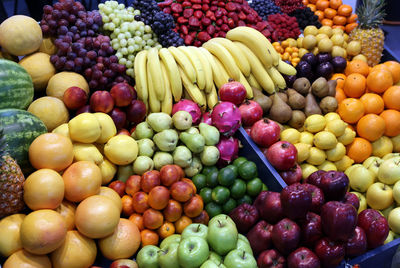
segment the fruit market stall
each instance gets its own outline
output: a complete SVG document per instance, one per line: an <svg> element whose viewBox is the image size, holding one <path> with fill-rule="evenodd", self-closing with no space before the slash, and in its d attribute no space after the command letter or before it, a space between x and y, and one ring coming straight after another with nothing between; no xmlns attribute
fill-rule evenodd
<svg viewBox="0 0 400 268"><path fill-rule="evenodd" d="M125 5L116 1L105 1L88 10L77 0L62 0L44 6L40 24L29 16L13 15L0 24L0 252L2 267L230 267L388 267L400 241L400 62L383 56L384 34L380 27L383 17L384 2L367 0L355 11L341 0L254 0L216 1L204 0L132 1Z"/></svg>

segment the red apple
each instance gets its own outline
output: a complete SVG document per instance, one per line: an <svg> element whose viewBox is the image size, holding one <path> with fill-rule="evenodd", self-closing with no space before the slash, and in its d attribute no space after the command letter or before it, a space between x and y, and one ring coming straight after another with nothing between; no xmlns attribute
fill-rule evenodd
<svg viewBox="0 0 400 268"><path fill-rule="evenodd" d="M109 114L113 120L116 127L118 130L123 129L126 123L126 113L119 108L115 107Z"/></svg>
<svg viewBox="0 0 400 268"><path fill-rule="evenodd" d="M135 261L128 259L120 259L111 263L109 268L136 268L138 267Z"/></svg>
<svg viewBox="0 0 400 268"><path fill-rule="evenodd" d="M255 124L251 127L250 134L250 135L253 141L258 145L262 147L268 147L275 143L279 140L280 134L280 128L278 124L276 122L266 118L264 118L254 123Z"/></svg>
<svg viewBox="0 0 400 268"><path fill-rule="evenodd" d="M306 183L303 183L302 186L303 187L311 193L312 200L312 204L310 210L311 211L316 213L320 213L321 208L324 203L325 203L324 196L324 195L321 189L314 185Z"/></svg>
<svg viewBox="0 0 400 268"><path fill-rule="evenodd" d="M134 194L139 191L140 191L141 185L141 176L137 175L131 175L127 180L125 183L125 189L126 193L132 196Z"/></svg>
<svg viewBox="0 0 400 268"><path fill-rule="evenodd" d="M116 191L120 196L121 197L125 194L125 190L126 186L124 182L119 180L117 180L112 182L107 186L109 187Z"/></svg>
<svg viewBox="0 0 400 268"><path fill-rule="evenodd" d="M345 249L346 251L346 256L351 257L355 257L365 253L367 249L367 237L364 231L361 227L357 226L349 240L347 241Z"/></svg>
<svg viewBox="0 0 400 268"><path fill-rule="evenodd" d="M322 232L321 219L319 215L312 212L308 212L305 219L301 221L301 240L303 244L312 248L317 241L322 237Z"/></svg>
<svg viewBox="0 0 400 268"><path fill-rule="evenodd" d="M295 222L287 218L285 218L275 224L272 230L271 236L273 244L282 254L287 255L289 254L299 246L301 233L300 228Z"/></svg>
<svg viewBox="0 0 400 268"><path fill-rule="evenodd" d="M300 247L289 255L287 259L288 267L309 268L319 268L320 266L320 262L318 258L313 251L305 247Z"/></svg>
<svg viewBox="0 0 400 268"><path fill-rule="evenodd" d="M296 147L292 144L286 141L279 141L270 146L267 151L266 155L265 155L268 160L276 169L281 170L287 170L294 166L296 162L297 156L297 151Z"/></svg>
<svg viewBox="0 0 400 268"><path fill-rule="evenodd" d="M283 189L280 194L281 204L282 204L283 214L287 217L291 219L300 219L305 218L306 214L310 210L312 203L312 197L310 192L300 183L296 183L288 186Z"/></svg>
<svg viewBox="0 0 400 268"><path fill-rule="evenodd" d="M111 112L114 107L114 101L111 95L108 91L96 91L91 95L90 100L90 107L92 111L99 112L107 113Z"/></svg>
<svg viewBox="0 0 400 268"><path fill-rule="evenodd" d="M330 240L329 238L325 237L318 241L315 246L314 251L318 257L322 265L322 267L335 267L339 265L344 258L345 256L345 248L344 244Z"/></svg>
<svg viewBox="0 0 400 268"><path fill-rule="evenodd" d="M261 253L257 259L257 266L260 268L282 268L286 267L286 263L285 259L279 252L274 249L269 249L271 250L266 250Z"/></svg>
<svg viewBox="0 0 400 268"><path fill-rule="evenodd" d="M309 175L307 179L304 182L317 186L319 189L321 185L321 183L322 175L327 172L323 170L318 170Z"/></svg>
<svg viewBox="0 0 400 268"><path fill-rule="evenodd" d="M292 168L291 168L287 170L278 172L287 185L289 185L300 182L302 178L302 170L300 166L296 163L295 164Z"/></svg>
<svg viewBox="0 0 400 268"><path fill-rule="evenodd" d="M356 194L348 192L347 191L342 201L344 203L346 203L354 206L357 211L358 211L360 203L358 198Z"/></svg>
<svg viewBox="0 0 400 268"><path fill-rule="evenodd" d="M272 224L274 224L279 221L283 218L283 212L280 197L280 193L268 191L262 191L257 198L254 203L255 207L259 210L260 218Z"/></svg>
<svg viewBox="0 0 400 268"><path fill-rule="evenodd" d="M110 93L117 107L124 107L129 105L134 98L136 98L136 93L133 87L129 85L129 84L125 82L122 82L115 85L111 88Z"/></svg>
<svg viewBox="0 0 400 268"><path fill-rule="evenodd" d="M344 242L348 240L352 235L357 224L357 210L351 205L336 201L330 201L322 206L321 211L321 217L322 227L324 232L331 240Z"/></svg>
<svg viewBox="0 0 400 268"><path fill-rule="evenodd" d="M239 105L245 100L246 96L246 90L244 86L240 83L233 80L228 81L230 82L223 84L219 90L219 92L220 100L230 102L236 105Z"/></svg>
<svg viewBox="0 0 400 268"><path fill-rule="evenodd" d="M357 225L361 227L365 232L367 239L369 249L375 248L383 244L387 237L389 232L389 226L387 221L385 217L383 216L377 211L373 209L366 209L361 212L358 217L358 223Z"/></svg>
<svg viewBox="0 0 400 268"><path fill-rule="evenodd" d="M263 111L261 107L257 102L251 100L247 100L239 106L239 110L241 114L242 122L243 126L251 126L263 117Z"/></svg>
<svg viewBox="0 0 400 268"><path fill-rule="evenodd" d="M320 187L324 193L325 200L328 201L341 201L344 197L347 191L349 184L349 180L347 176L343 172L335 171L328 171L323 174L322 174L321 178Z"/></svg>
<svg viewBox="0 0 400 268"><path fill-rule="evenodd" d="M91 112L90 105L86 105L78 109L75 113L75 115L78 115L82 113L89 113Z"/></svg>
<svg viewBox="0 0 400 268"><path fill-rule="evenodd" d="M146 110L146 106L143 101L139 100L133 100L126 109L126 112L127 120L132 123L137 124L138 124L143 121L145 117L147 112Z"/></svg>
<svg viewBox="0 0 400 268"><path fill-rule="evenodd" d="M263 251L268 249L271 248L271 236L273 228L273 225L270 224L263 220L261 221L260 221L248 232L246 236L250 243L252 249L254 253L254 255L257 255Z"/></svg>
<svg viewBox="0 0 400 268"><path fill-rule="evenodd" d="M87 93L82 89L78 87L69 87L64 93L63 97L63 101L66 107L69 109L73 110L78 109L86 105L88 98Z"/></svg>
<svg viewBox="0 0 400 268"><path fill-rule="evenodd" d="M235 223L239 232L242 233L247 233L250 229L252 227L255 225L259 218L259 213L256 207L252 205L245 203L243 203L230 212L229 216L231 217L231 218Z"/></svg>

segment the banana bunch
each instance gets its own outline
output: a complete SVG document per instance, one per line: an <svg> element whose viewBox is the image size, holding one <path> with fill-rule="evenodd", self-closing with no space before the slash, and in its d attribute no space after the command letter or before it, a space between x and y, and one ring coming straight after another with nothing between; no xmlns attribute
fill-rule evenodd
<svg viewBox="0 0 400 268"><path fill-rule="evenodd" d="M159 50L153 48L139 52L135 58L134 69L138 98L144 102L151 112L162 112L171 114L173 102L179 101L182 97L191 99L205 109L207 105L211 110L219 100L217 90L231 79L243 84L247 93L247 98L253 98L253 87L265 90L270 95L277 90L286 88L286 83L281 73L288 75L295 75L296 71L294 67L282 61L270 42L258 31L249 27L237 27L228 32L226 38L214 38L204 43L202 47L186 46L163 48Z"/></svg>

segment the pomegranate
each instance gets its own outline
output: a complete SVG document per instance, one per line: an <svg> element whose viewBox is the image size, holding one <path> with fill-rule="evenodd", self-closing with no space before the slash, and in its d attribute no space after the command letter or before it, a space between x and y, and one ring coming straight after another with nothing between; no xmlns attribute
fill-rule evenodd
<svg viewBox="0 0 400 268"><path fill-rule="evenodd" d="M268 161L277 169L282 171L283 170L287 170L291 168L295 165L297 157L297 151L296 147L292 144L286 141L279 141L270 146L267 151L266 155L265 155Z"/></svg>
<svg viewBox="0 0 400 268"><path fill-rule="evenodd" d="M247 100L239 106L239 110L241 114L242 122L243 126L251 126L256 122L261 119L263 115L263 111L261 107L257 102L251 100Z"/></svg>
<svg viewBox="0 0 400 268"><path fill-rule="evenodd" d="M278 124L274 121L265 118L256 122L252 127L250 133L251 138L252 138L255 143L262 147L268 147L270 146L279 140L280 134L280 128Z"/></svg>
<svg viewBox="0 0 400 268"><path fill-rule="evenodd" d="M300 182L302 178L302 170L300 166L296 163L295 164L292 168L282 171L279 172L280 175L287 185L289 185Z"/></svg>
<svg viewBox="0 0 400 268"><path fill-rule="evenodd" d="M219 91L220 100L230 102L236 105L239 105L245 100L246 96L246 90L244 86L240 83L230 79L228 83L222 85Z"/></svg>

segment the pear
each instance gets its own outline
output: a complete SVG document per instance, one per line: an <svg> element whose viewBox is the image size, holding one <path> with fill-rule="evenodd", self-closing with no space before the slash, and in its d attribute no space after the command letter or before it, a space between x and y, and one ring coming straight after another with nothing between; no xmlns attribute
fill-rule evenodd
<svg viewBox="0 0 400 268"><path fill-rule="evenodd" d="M153 158L155 168L158 170L160 170L162 166L173 164L173 158L171 154L166 152L156 152Z"/></svg>
<svg viewBox="0 0 400 268"><path fill-rule="evenodd" d="M299 110L304 108L305 106L305 97L297 92L296 90L289 88L287 91L288 98L288 102L289 106L293 109L297 109Z"/></svg>
<svg viewBox="0 0 400 268"><path fill-rule="evenodd" d="M188 166L190 167L185 168L184 171L187 177L192 177L200 173L202 169L202 164L200 158L196 156L194 156L190 165Z"/></svg>
<svg viewBox="0 0 400 268"><path fill-rule="evenodd" d="M185 146L177 146L172 155L173 157L174 164L175 164L183 168L189 167L192 161L192 152Z"/></svg>
<svg viewBox="0 0 400 268"><path fill-rule="evenodd" d="M141 122L136 126L135 130L132 135L134 139L139 140L147 138L150 139L153 137L154 133L153 129L150 126L147 122Z"/></svg>
<svg viewBox="0 0 400 268"><path fill-rule="evenodd" d="M172 117L173 123L175 128L179 130L184 130L189 129L192 125L192 117L190 113L186 111L177 111Z"/></svg>
<svg viewBox="0 0 400 268"><path fill-rule="evenodd" d="M164 131L162 130L170 129L172 125L172 120L171 116L165 113L152 113L148 115L146 121L154 131L159 132Z"/></svg>
<svg viewBox="0 0 400 268"><path fill-rule="evenodd" d="M153 170L154 166L153 160L150 157L146 156L138 156L134 162L133 165L133 171L135 174L142 175L146 172L152 170Z"/></svg>
<svg viewBox="0 0 400 268"><path fill-rule="evenodd" d="M220 153L217 147L213 146L205 146L203 150L200 154L200 159L203 165L208 166L212 166L216 164L220 156Z"/></svg>
<svg viewBox="0 0 400 268"><path fill-rule="evenodd" d="M216 145L219 141L220 137L220 133L216 127L209 125L205 123L200 123L199 126L200 134L204 137L205 141L205 145L210 145L208 146Z"/></svg>
<svg viewBox="0 0 400 268"><path fill-rule="evenodd" d="M143 139L137 140L139 149L138 155L141 156L145 156L152 157L154 153L155 149L155 145L153 141L150 139L147 138Z"/></svg>
<svg viewBox="0 0 400 268"><path fill-rule="evenodd" d="M185 131L186 133L193 134L199 134L200 133L198 129L195 127L191 127Z"/></svg>
<svg viewBox="0 0 400 268"><path fill-rule="evenodd" d="M178 134L176 130L168 129L166 129L154 135L153 140L154 142L161 151L163 151L167 152L172 151L175 149L178 142Z"/></svg>
<svg viewBox="0 0 400 268"><path fill-rule="evenodd" d="M304 110L305 114L307 117L314 114L322 114L322 112L316 101L316 100L312 93L311 92L307 94L306 99L305 108Z"/></svg>
<svg viewBox="0 0 400 268"><path fill-rule="evenodd" d="M275 93L273 97L273 103L271 108L269 112L269 118L282 124L287 122L291 119L292 115L292 110L288 104L281 99L277 93Z"/></svg>
<svg viewBox="0 0 400 268"><path fill-rule="evenodd" d="M183 131L180 135L180 140L194 153L199 153L203 151L205 144L205 138L200 134L191 134L184 132Z"/></svg>

